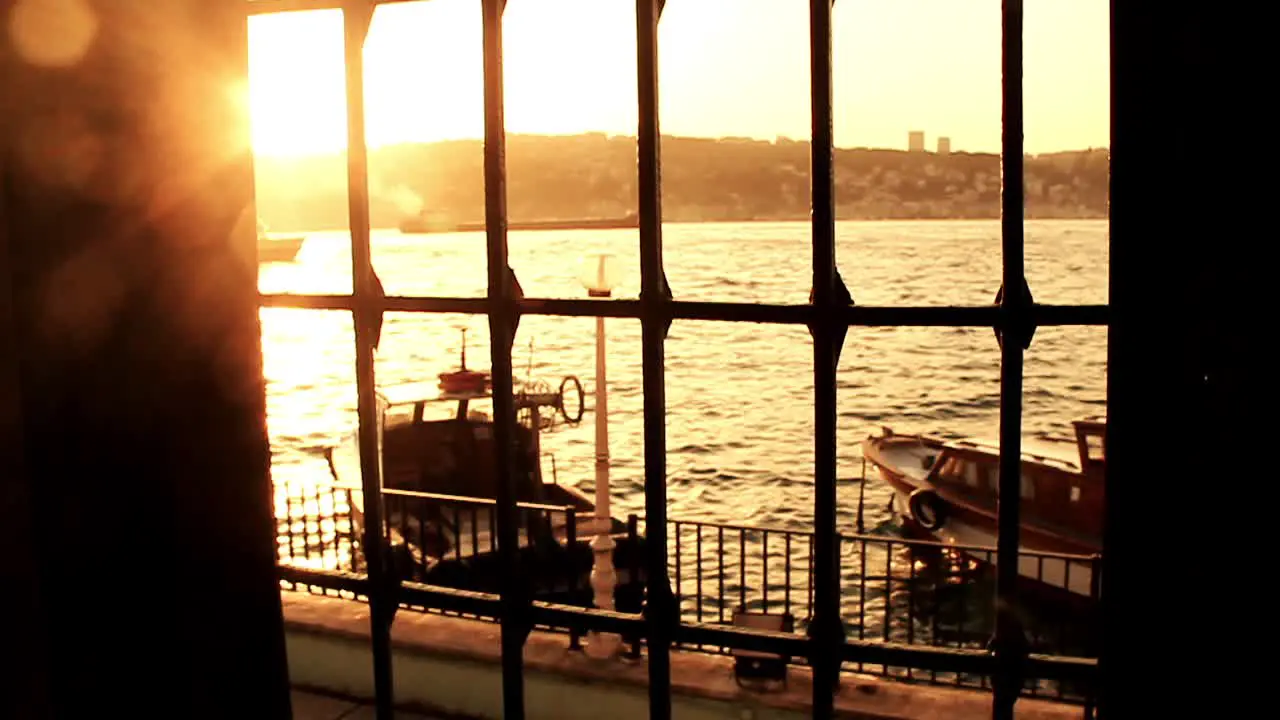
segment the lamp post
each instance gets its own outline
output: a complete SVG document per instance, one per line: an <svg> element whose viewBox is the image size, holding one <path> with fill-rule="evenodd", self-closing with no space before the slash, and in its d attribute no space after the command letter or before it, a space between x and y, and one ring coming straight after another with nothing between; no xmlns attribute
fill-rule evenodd
<svg viewBox="0 0 1280 720"><path fill-rule="evenodd" d="M596 522L595 535L591 542L594 558L591 580L594 604L598 609L613 610L616 576L612 555L615 544L611 536L610 488L609 481L610 459L608 445L608 408L606 375L604 318L599 315L596 319L596 360L595 377L596 397L594 421L595 425L595 490ZM606 253L587 259L580 279L589 296L595 298L609 298L617 282L617 266L615 257ZM587 648L588 655L600 659L615 656L619 647L619 637L606 633L591 633Z"/></svg>

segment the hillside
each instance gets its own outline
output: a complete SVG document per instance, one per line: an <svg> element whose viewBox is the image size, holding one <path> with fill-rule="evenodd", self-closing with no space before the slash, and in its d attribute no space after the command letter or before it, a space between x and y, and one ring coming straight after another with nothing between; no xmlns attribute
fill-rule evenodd
<svg viewBox="0 0 1280 720"><path fill-rule="evenodd" d="M663 137L663 208L666 221L804 220L809 216L809 147L807 142ZM857 148L836 151L836 194L838 219L943 218L995 218L999 216L999 155L919 152ZM636 204L636 148L634 138L591 134L572 136L509 136L507 157L509 218L514 221L615 217L634 212ZM483 221L482 143L476 139L385 147L370 152L371 215L373 227L395 227L405 217L426 209L433 217L456 223ZM260 214L274 230L316 230L346 227L345 155L334 155L292 160L259 158L257 182ZM1110 155L1104 148L1026 157L1028 218L1106 218Z"/></svg>

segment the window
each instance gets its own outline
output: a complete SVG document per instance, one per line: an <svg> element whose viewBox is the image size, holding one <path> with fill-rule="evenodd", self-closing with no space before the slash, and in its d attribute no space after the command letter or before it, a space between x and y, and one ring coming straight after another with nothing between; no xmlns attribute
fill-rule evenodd
<svg viewBox="0 0 1280 720"><path fill-rule="evenodd" d="M1035 488L1036 484L1033 477L1020 473L1019 478L1019 494L1022 499L1027 500L1035 499ZM997 470L996 476L995 489L998 496L1000 485L1000 474Z"/></svg>
<svg viewBox="0 0 1280 720"><path fill-rule="evenodd" d="M965 464L964 469L965 482L972 487L977 488L982 488L985 484L985 473L978 463L970 461Z"/></svg>
<svg viewBox="0 0 1280 720"><path fill-rule="evenodd" d="M1105 460L1105 445L1103 436L1096 434L1088 434L1086 439L1089 460L1101 461Z"/></svg>
<svg viewBox="0 0 1280 720"><path fill-rule="evenodd" d="M486 236L489 280L487 298L385 297L371 263L367 164L361 82L348 82L349 184L354 293L328 296L263 295L266 306L346 310L354 316L365 547L383 549L383 487L377 455L378 425L373 356L383 312L466 312L490 318L494 442L510 447L515 433L511 345L520 315L627 317L642 322L646 535L667 536L664 346L666 329L673 318L805 325L813 336L814 366L814 616L811 635L750 636L731 628L679 621L672 603L666 542L646 543L646 615L618 618L583 609L526 605L510 571L499 594L416 592L402 583L398 591L416 604L507 617L525 617L537 624L577 623L582 628L641 635L648 661L650 716L671 717L670 650L673 641L707 642L810 658L814 667L813 716L831 717L836 674L845 662L868 662L982 673L994 677L993 717L1010 717L1021 685L1018 668L1025 667L1041 676L1091 680L1096 662L1037 657L1024 664L1016 645L998 631L991 656L938 647L891 648L844 636L839 615L840 587L836 492L837 450L846 440L837 436L835 359L850 326L995 327L1001 348L1001 468L1019 473L1023 353L1037 325L1105 325L1105 306L1051 306L1034 304L1024 279L1022 83L1004 82L1002 283L993 305L969 307L878 307L854 304L836 268L833 170L831 4L810 5L813 134L811 141L812 296L808 305L784 305L678 301L666 283L662 238L657 57L657 29L663 2L637 3L638 165L641 294L639 301L522 299L507 260L502 58L502 0L482 0L484 35ZM396 600L390 596L385 552L366 556L367 571L358 585L370 603L373 669L379 718L391 718L392 691L389 622ZM249 13L345 7L347 35L346 70L351 79L364 77L361 39L375 7L329 0L249 3ZM525 698L521 648L524 629L507 622L501 627L504 717L523 718ZM514 466L498 460L499 498L496 511L501 566L514 571L517 527ZM1008 600L1018 577L1016 561L1019 503L1000 505L997 595ZM1021 78L1021 3L1010 3L1004 15L1005 78ZM350 578L291 568L288 572L316 586L352 587ZM1028 498L1033 488L1023 478L1020 490ZM971 485L981 476L965 474Z"/></svg>

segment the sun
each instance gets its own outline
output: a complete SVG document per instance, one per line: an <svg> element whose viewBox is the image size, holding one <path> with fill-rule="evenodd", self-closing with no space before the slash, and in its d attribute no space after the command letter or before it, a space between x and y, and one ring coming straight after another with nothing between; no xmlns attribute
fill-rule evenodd
<svg viewBox="0 0 1280 720"><path fill-rule="evenodd" d="M249 17L249 78L246 90L250 112L251 141L255 154L275 156L310 155L342 151L346 145L346 114L342 12L325 10Z"/></svg>
<svg viewBox="0 0 1280 720"><path fill-rule="evenodd" d="M363 49L366 143L371 149L399 143L484 137L483 37L480 4L471 0L439 0L385 5L377 8ZM562 0L553 4L514 4L504 19L505 113L508 131L558 134L634 126L634 84L615 80L634 76L633 20L625 7ZM249 102L253 150L261 156L300 156L343 152L347 142L343 15L339 9L250 16L249 21Z"/></svg>

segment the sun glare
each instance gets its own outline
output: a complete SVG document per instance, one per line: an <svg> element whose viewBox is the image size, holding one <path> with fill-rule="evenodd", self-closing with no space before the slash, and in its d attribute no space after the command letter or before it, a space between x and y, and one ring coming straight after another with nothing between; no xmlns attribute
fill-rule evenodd
<svg viewBox="0 0 1280 720"><path fill-rule="evenodd" d="M999 150L999 5L997 0L960 4L917 1L837 7L835 85L837 138L840 146L903 147L910 129L951 136L961 150L991 152ZM806 137L808 133L808 12L774 0L700 0L670 4L659 33L663 133L695 136ZM635 18L631 5L597 0L541 0L510 4L503 21L506 129L510 133L573 134L590 131L624 134L636 133ZM436 0L382 5L377 10L363 49L366 143L370 147L483 136L482 14L477 0ZM343 15L339 9L252 16L249 21L250 96L253 149L260 155L289 156L337 153L347 145ZM1048 3L1027 9L1026 54L1028 152L1108 145L1107 3L1103 0L1065 4ZM919 13L927 9L929 22L921 23Z"/></svg>
<svg viewBox="0 0 1280 720"><path fill-rule="evenodd" d="M249 23L249 100L251 111L252 145L257 154L286 156L315 154L341 151L346 145L346 114L344 76L342 16L341 11L315 11L251 17Z"/></svg>

